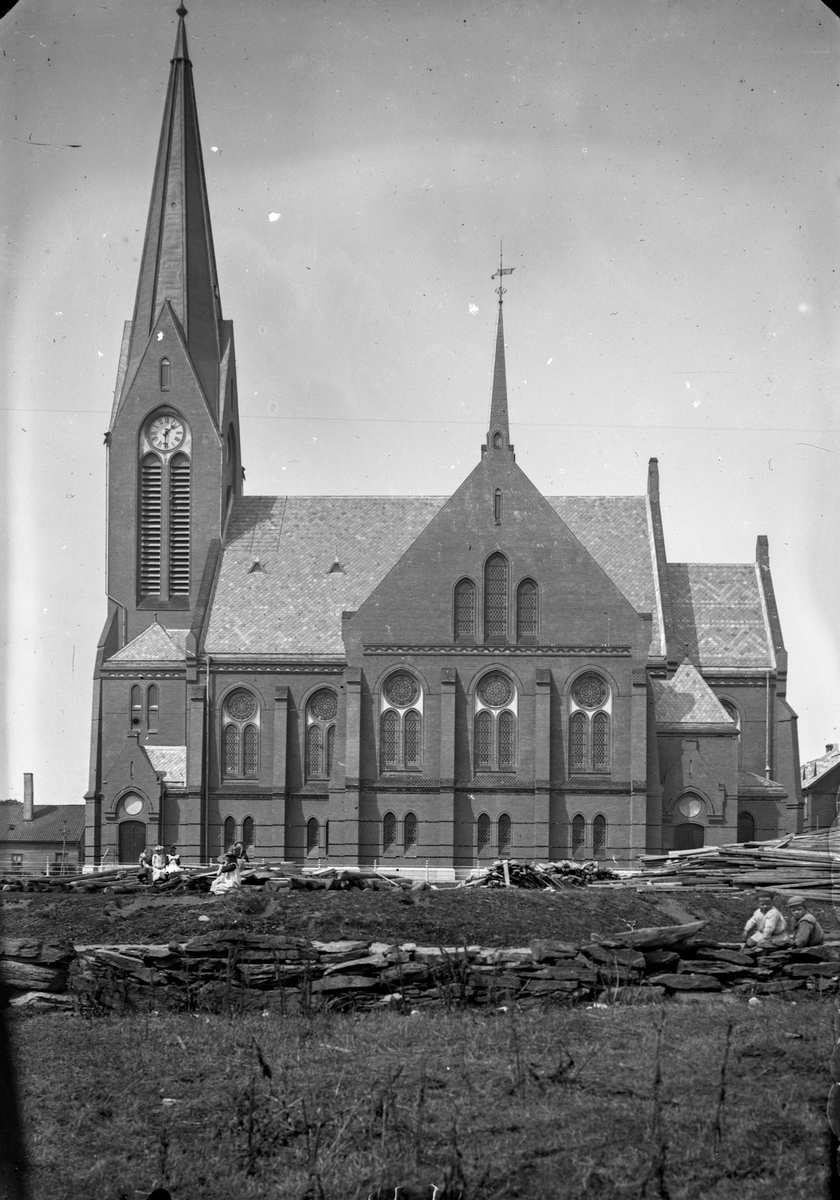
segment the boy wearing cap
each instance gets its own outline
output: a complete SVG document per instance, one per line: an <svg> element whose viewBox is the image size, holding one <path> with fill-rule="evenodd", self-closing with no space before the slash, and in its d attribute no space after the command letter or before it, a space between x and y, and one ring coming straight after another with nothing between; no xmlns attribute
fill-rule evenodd
<svg viewBox="0 0 840 1200"><path fill-rule="evenodd" d="M787 944L789 940L787 936L785 919L773 903L773 895L769 892L758 892L758 907L744 927L744 947L760 949L769 949Z"/></svg>
<svg viewBox="0 0 840 1200"><path fill-rule="evenodd" d="M792 927L789 934L789 944L794 948L799 949L821 945L824 939L824 934L822 928L808 908L806 900L801 895L792 895L788 900L787 905L792 921Z"/></svg>

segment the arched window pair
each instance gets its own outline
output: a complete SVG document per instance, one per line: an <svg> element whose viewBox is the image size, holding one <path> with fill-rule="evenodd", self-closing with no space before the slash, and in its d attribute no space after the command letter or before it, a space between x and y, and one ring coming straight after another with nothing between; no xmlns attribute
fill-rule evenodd
<svg viewBox="0 0 840 1200"><path fill-rule="evenodd" d="M492 671L480 680L475 693L474 741L475 772L511 772L515 770L516 758L518 695L516 689L508 676L499 671Z"/></svg>
<svg viewBox="0 0 840 1200"><path fill-rule="evenodd" d="M189 454L190 434L184 423L173 414L164 413L151 418L144 431L139 484L139 591L143 595L171 598L190 595L191 499L191 464Z"/></svg>
<svg viewBox="0 0 840 1200"><path fill-rule="evenodd" d="M255 696L248 689L238 688L229 694L224 701L222 725L222 756L223 774L225 778L257 778L259 774L260 756L259 740L260 722L260 710Z"/></svg>
<svg viewBox="0 0 840 1200"><path fill-rule="evenodd" d="M586 821L582 814L578 814L573 818L571 832L571 854L574 859L586 858ZM592 859L602 859L606 857L607 835L607 821L601 814L595 816L592 823Z"/></svg>
<svg viewBox="0 0 840 1200"><path fill-rule="evenodd" d="M130 721L132 729L142 729L145 721L145 731L151 733L157 733L159 724L159 691L157 685L151 684L146 687L144 696L144 688L140 685L133 685L130 690Z"/></svg>
<svg viewBox="0 0 840 1200"><path fill-rule="evenodd" d="M485 564L484 579L483 636L486 644L506 644L509 634L509 563L504 555L497 553L490 556ZM517 585L515 603L515 635L518 642L526 644L536 640L538 629L538 590L536 582L529 578L522 581ZM457 582L454 593L454 634L456 642L467 644L474 643L476 636L476 586L472 579L465 578Z"/></svg>
<svg viewBox="0 0 840 1200"><path fill-rule="evenodd" d="M256 843L256 828L254 819L250 816L246 816L243 820L241 841L247 850L254 847ZM222 849L226 850L237 842L237 826L235 818L228 816L225 820L223 826L223 842Z"/></svg>
<svg viewBox="0 0 840 1200"><path fill-rule="evenodd" d="M407 671L399 671L388 677L382 689L380 705L380 755L382 771L419 770L421 766L422 742L423 692L418 680Z"/></svg>
<svg viewBox="0 0 840 1200"><path fill-rule="evenodd" d="M492 841L492 825L489 814L483 813L477 817L475 830L476 846L476 852L479 857L486 856L493 852ZM501 814L497 823L497 841L496 850L499 857L508 857L511 851L512 829L511 817L507 814Z"/></svg>
<svg viewBox="0 0 840 1200"><path fill-rule="evenodd" d="M572 688L570 698L569 741L569 764L571 773L609 773L611 761L611 729L612 693L605 680L595 672L588 672L577 679Z"/></svg>
<svg viewBox="0 0 840 1200"><path fill-rule="evenodd" d="M329 779L332 771L336 731L336 721L338 702L336 693L330 689L319 689L308 701L306 707L306 733L305 770L307 780Z"/></svg>
<svg viewBox="0 0 840 1200"><path fill-rule="evenodd" d="M387 812L382 819L382 853L392 853L397 850L399 833L397 817L393 812ZM402 826L402 849L404 854L411 854L417 847L419 830L417 817L413 812L409 812L404 815Z"/></svg>

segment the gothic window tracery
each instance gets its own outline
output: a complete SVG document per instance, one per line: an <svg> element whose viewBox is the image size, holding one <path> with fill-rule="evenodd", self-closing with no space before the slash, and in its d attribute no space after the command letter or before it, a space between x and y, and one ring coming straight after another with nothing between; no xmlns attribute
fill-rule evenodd
<svg viewBox="0 0 840 1200"><path fill-rule="evenodd" d="M608 774L611 768L611 731L612 693L605 680L595 672L586 672L575 680L570 695L569 740L569 767L571 773L586 774Z"/></svg>
<svg viewBox="0 0 840 1200"><path fill-rule="evenodd" d="M423 691L417 679L409 671L401 670L389 676L382 689L380 705L380 758L382 771L420 770L422 758L422 733Z"/></svg>
<svg viewBox="0 0 840 1200"><path fill-rule="evenodd" d="M516 609L517 640L521 643L536 641L538 629L538 591L536 582L532 579L524 579L517 588Z"/></svg>
<svg viewBox="0 0 840 1200"><path fill-rule="evenodd" d="M513 772L516 768L516 753L518 698L517 691L510 678L501 671L491 671L480 680L475 693L474 738L474 756L476 772Z"/></svg>
<svg viewBox="0 0 840 1200"><path fill-rule="evenodd" d="M222 717L222 773L225 778L257 778L259 774L259 745L260 709L256 698L252 692L244 688L236 688L225 698Z"/></svg>
<svg viewBox="0 0 840 1200"><path fill-rule="evenodd" d="M508 600L509 568L507 559L502 553L495 553L489 557L485 565L484 580L484 640L492 644L502 644L506 641L508 629Z"/></svg>
<svg viewBox="0 0 840 1200"><path fill-rule="evenodd" d="M328 688L321 688L310 697L306 707L306 779L329 779L332 771L338 703L336 692Z"/></svg>
<svg viewBox="0 0 840 1200"><path fill-rule="evenodd" d="M456 641L470 644L474 641L476 629L476 589L473 581L465 578L459 581L456 585L454 593L454 632Z"/></svg>

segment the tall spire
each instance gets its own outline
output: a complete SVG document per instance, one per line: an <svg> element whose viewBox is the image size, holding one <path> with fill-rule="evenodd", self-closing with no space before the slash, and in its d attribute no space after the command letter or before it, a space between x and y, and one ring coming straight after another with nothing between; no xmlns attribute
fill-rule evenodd
<svg viewBox="0 0 840 1200"><path fill-rule="evenodd" d="M219 323L222 317L194 90L184 21L187 11L182 5L177 9L178 26L169 79L130 339L125 383L128 387L165 302L169 301L183 331L192 361L211 407L216 399L220 354Z"/></svg>
<svg viewBox="0 0 840 1200"><path fill-rule="evenodd" d="M499 285L496 289L499 299L499 305L489 429L487 436L487 448L492 451L502 449L511 450L509 427L503 318L503 297L506 291L503 285L503 277L513 273L514 268L503 268L502 247L500 242L500 265L498 271L490 279L499 278Z"/></svg>

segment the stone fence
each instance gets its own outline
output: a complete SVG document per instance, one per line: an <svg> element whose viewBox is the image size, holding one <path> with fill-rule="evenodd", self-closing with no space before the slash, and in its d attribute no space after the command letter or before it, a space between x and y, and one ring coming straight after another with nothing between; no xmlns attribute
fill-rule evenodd
<svg viewBox="0 0 840 1200"><path fill-rule="evenodd" d="M699 937L670 948L646 946L643 951L605 940L583 944L538 940L523 948L442 947L350 941L320 942L278 935L243 934L229 930L197 937L185 943L76 948L21 939L0 939L0 974L13 1006L68 1007L90 1014L160 1011L309 1013L321 1009L415 1009L478 1006L531 1005L545 1001L645 1003L689 993L731 993L745 997L802 991L837 991L840 986L840 944L799 951L743 952Z"/></svg>

